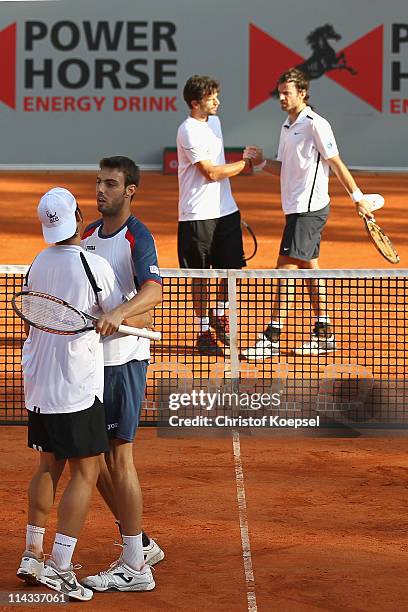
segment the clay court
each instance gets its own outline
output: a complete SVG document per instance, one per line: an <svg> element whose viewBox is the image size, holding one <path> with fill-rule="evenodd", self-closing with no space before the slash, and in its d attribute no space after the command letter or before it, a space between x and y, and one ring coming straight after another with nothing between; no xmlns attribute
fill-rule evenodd
<svg viewBox="0 0 408 612"><path fill-rule="evenodd" d="M291 612L338 611L345 612L406 610L408 605L405 582L408 553L406 502L408 491L408 458L406 436L325 437L320 435L256 437L241 435L237 446L229 436L218 437L162 438L155 428L141 428L133 451L144 491L145 529L162 545L167 558L155 568L156 589L149 593L98 593L85 607L90 610L188 611L195 612L255 610ZM0 264L28 264L44 246L36 213L37 200L49 188L60 185L74 192L88 222L95 217L94 173L0 173L2 200L0 235ZM2 462L1 506L2 592L28 590L14 575L24 543L26 516L26 487L36 461L35 453L27 448L25 427L4 426L0 429ZM324 235L320 261L322 268L392 268L369 243L362 223L336 180L332 180L332 210ZM255 269L274 268L283 223L277 180L266 175L232 179L233 191L243 215L257 234L259 249L249 266ZM149 226L155 238L162 268L176 268L177 178L145 172L133 212ZM386 205L377 218L399 251L401 268L408 267L406 204L408 176L393 174L360 174L357 181L364 191L384 194ZM76 550L75 561L83 565L77 576L104 569L118 555L116 526L97 494ZM56 517L54 512L48 528L46 544L49 550ZM250 549L242 534L249 534Z"/></svg>

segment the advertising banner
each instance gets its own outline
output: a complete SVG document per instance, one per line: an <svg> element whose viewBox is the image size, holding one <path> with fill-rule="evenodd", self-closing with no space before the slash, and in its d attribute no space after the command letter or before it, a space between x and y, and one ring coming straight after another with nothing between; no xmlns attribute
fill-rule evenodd
<svg viewBox="0 0 408 612"><path fill-rule="evenodd" d="M0 164L94 165L102 155L126 154L145 164L161 164L164 148L174 146L177 128L188 112L182 96L183 85L191 74L209 74L221 81L220 113L226 146L235 147L253 143L263 146L269 156L275 156L280 127L285 118L273 93L278 76L293 65L302 68L311 78L311 105L331 122L343 158L349 165L379 167L408 167L406 149L408 101L408 11L405 1L393 0L385 4L377 0L330 2L314 0L304 3L292 0L271 3L264 0L197 3L185 0L117 0L113 3L105 0L51 0L40 2L30 1L0 2L0 117L1 133Z"/></svg>

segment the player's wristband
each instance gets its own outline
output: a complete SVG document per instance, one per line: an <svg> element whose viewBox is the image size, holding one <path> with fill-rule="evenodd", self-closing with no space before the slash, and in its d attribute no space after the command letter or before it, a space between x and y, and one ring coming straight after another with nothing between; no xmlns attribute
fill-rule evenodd
<svg viewBox="0 0 408 612"><path fill-rule="evenodd" d="M266 158L264 161L259 164L253 166L253 168L254 172L258 172L262 171L265 167L267 162Z"/></svg>
<svg viewBox="0 0 408 612"><path fill-rule="evenodd" d="M353 202L356 203L357 203L364 199L364 196L361 190L360 189L356 189L355 191L350 194L350 196Z"/></svg>

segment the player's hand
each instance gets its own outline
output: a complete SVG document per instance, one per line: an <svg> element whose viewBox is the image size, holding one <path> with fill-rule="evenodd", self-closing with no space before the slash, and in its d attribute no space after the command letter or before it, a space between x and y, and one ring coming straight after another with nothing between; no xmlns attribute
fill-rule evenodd
<svg viewBox="0 0 408 612"><path fill-rule="evenodd" d="M98 320L95 324L95 329L104 336L108 336L113 334L117 332L119 325L121 325L123 321L123 316L118 308L113 310L108 313L104 313Z"/></svg>
<svg viewBox="0 0 408 612"><path fill-rule="evenodd" d="M263 150L259 147L256 145L250 145L245 147L243 154L243 158L251 158L254 166L261 164L264 160Z"/></svg>
<svg viewBox="0 0 408 612"><path fill-rule="evenodd" d="M364 199L363 199L359 201L361 202L356 203L356 208L357 212L360 217L365 217L369 219L374 219L374 215L371 211L371 206L370 202Z"/></svg>

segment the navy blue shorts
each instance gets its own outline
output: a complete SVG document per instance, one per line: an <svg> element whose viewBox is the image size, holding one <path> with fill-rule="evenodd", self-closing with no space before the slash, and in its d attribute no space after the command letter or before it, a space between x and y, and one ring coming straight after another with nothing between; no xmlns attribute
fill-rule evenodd
<svg viewBox="0 0 408 612"><path fill-rule="evenodd" d="M143 400L145 396L146 380L148 361L145 360L141 361L133 360L122 365L109 366L105 366L104 371L104 402L107 431L109 439L118 438L130 442L134 439L139 422L141 408Z"/></svg>

